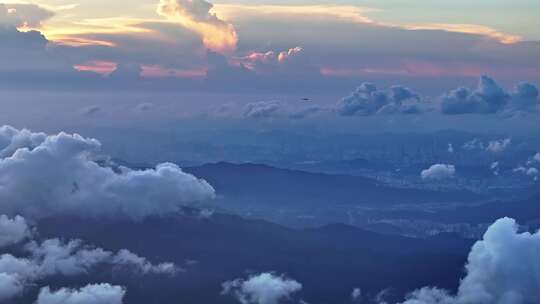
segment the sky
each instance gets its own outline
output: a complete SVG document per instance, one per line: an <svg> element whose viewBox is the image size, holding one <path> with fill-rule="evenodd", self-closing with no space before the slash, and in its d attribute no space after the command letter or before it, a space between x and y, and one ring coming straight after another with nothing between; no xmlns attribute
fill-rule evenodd
<svg viewBox="0 0 540 304"><path fill-rule="evenodd" d="M35 0L31 1L4 0L0 6L0 85L8 119L25 118L26 122L62 114L78 121L78 115L95 118L107 112L111 122L121 120L126 111L121 105L129 104L132 110L167 109L154 116L195 117L233 117L241 119L264 120L270 117L296 120L318 117L346 119L376 115L425 114L409 116L413 122L426 117L472 115L471 121L488 116L504 119L515 116L536 122L539 102L537 86L540 82L540 2L531 0L499 1L358 0L353 1L216 0L212 3L205 0ZM513 119L511 124L521 123L520 119ZM385 116L384 121L396 119Z"/></svg>

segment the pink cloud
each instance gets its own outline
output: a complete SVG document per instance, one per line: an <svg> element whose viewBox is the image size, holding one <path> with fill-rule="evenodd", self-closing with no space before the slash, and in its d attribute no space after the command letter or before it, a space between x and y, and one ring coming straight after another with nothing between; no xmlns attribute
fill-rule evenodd
<svg viewBox="0 0 540 304"><path fill-rule="evenodd" d="M91 72L99 74L105 76L109 75L116 70L118 66L117 63L110 61L94 60L96 61L91 61L73 66L74 69L81 72Z"/></svg>

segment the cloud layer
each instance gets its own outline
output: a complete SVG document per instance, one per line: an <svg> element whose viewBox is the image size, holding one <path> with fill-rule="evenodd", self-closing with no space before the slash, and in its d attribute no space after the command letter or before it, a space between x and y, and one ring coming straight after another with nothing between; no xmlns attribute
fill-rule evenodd
<svg viewBox="0 0 540 304"><path fill-rule="evenodd" d="M38 281L53 276L61 276L70 277L82 275L92 272L99 266L106 266L113 270L126 271L139 275L157 274L162 275L175 275L179 270L177 266L172 263L153 264L146 259L135 254L125 249L120 250L116 253L87 245L79 240L64 241L59 239L48 239L41 242L33 240L24 245L23 256L19 257L7 253L0 255L0 302L13 298L21 294L25 288L30 288ZM4 239L21 241L21 229L12 229L10 231L1 229ZM12 220L2 215L1 220L5 219L13 225L25 226L23 231L29 231L24 219L19 217ZM53 294L47 293L43 298L50 299L61 299L60 294L56 292ZM75 296L71 301L57 303L79 303L73 301L79 297ZM0 244L0 249L4 246L12 243ZM94 302L98 304L111 302ZM83 303L95 303L93 302L79 302ZM46 303L55 303L57 302L42 302ZM63 290L62 294L68 291ZM70 300L71 297L64 297Z"/></svg>
<svg viewBox="0 0 540 304"><path fill-rule="evenodd" d="M518 84L513 91L508 92L503 88L493 79L487 76L481 76L478 86L474 91L464 87L459 88L448 93L442 97L441 102L442 113L450 115L469 114L473 113L480 114L490 114L499 113L505 111L536 111L540 103L539 94L537 89L533 84L525 83Z"/></svg>
<svg viewBox="0 0 540 304"><path fill-rule="evenodd" d="M178 211L182 205L214 198L214 190L208 183L182 171L177 165L167 163L159 165L154 169L136 171L125 167L114 168L98 163L101 145L97 140L84 138L76 134L61 133L54 135L48 135L6 127L0 128L0 168L0 181L3 186L0 190L0 212L12 215L19 214L31 217L40 217L57 214L73 214L83 216L105 216L110 217L119 216L139 219L151 215L161 215Z"/></svg>

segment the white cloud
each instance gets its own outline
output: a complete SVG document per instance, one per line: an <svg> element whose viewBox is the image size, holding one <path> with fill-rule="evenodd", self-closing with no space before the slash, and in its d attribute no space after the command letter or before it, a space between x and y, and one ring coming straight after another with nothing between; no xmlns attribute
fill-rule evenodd
<svg viewBox="0 0 540 304"><path fill-rule="evenodd" d="M0 215L0 247L14 244L19 242L30 236L31 234L30 230L24 218L20 216L16 216L15 218L11 219L4 215Z"/></svg>
<svg viewBox="0 0 540 304"><path fill-rule="evenodd" d="M117 269L143 275L149 274L174 275L180 270L174 263L153 264L145 258L139 256L125 249L120 250L116 254L110 251L86 245L81 240L73 240L66 242L59 239L49 239L42 242L32 241L24 246L25 257L17 257L11 254L0 255L0 301L14 297L20 294L26 286L33 286L34 283L47 277L59 275L68 277L86 274L94 270L98 266L107 266L114 270ZM25 222L21 217L20 222Z"/></svg>
<svg viewBox="0 0 540 304"><path fill-rule="evenodd" d="M52 291L49 287L42 288L38 296L38 298L35 304L122 304L126 290L122 287L109 285L111 284L102 284L88 285L78 290L65 288L60 289L56 291Z"/></svg>
<svg viewBox="0 0 540 304"><path fill-rule="evenodd" d="M42 217L58 214L71 214L85 216L129 217L135 219L140 219L150 215L162 215L177 211L184 204L212 199L215 195L215 190L208 183L182 171L177 165L169 163L160 164L155 169L137 170L122 167L118 170L100 165L95 159L99 156L101 145L99 141L65 133L47 136L41 133L34 133L24 130L20 131L9 127L1 127L0 132L0 152L4 157L0 159L0 183L4 186L0 187L0 212L11 215L20 214L26 217Z"/></svg>
<svg viewBox="0 0 540 304"><path fill-rule="evenodd" d="M138 256L125 249L121 250L116 254L103 249L86 246L79 240L73 240L66 243L58 239L49 239L40 244L34 241L30 243L26 246L26 250L30 252L32 256L32 261L39 266L39 272L41 276L45 276L59 274L69 276L86 273L96 266L102 264L109 264L114 267L118 267L127 266L127 269L145 274L151 273L174 274L177 270L176 266L171 263L165 263L154 265L144 258Z"/></svg>
<svg viewBox="0 0 540 304"><path fill-rule="evenodd" d="M486 146L486 150L494 153L498 153L502 152L508 148L511 144L512 140L509 138L506 139L497 140L493 141L490 141L487 147Z"/></svg>
<svg viewBox="0 0 540 304"><path fill-rule="evenodd" d="M12 298L18 294L22 292L24 287L18 279L16 275L9 274L5 273L0 273L0 302L2 302Z"/></svg>
<svg viewBox="0 0 540 304"><path fill-rule="evenodd" d="M457 295L451 295L446 291L435 288L424 288L411 293L404 304L491 304L496 303L513 304L540 303L540 268L538 262L538 252L540 252L540 232L532 233L518 233L518 227L514 219L504 218L499 220L489 227L482 240L477 242L473 247L469 255L466 269L468 274L461 280Z"/></svg>
<svg viewBox="0 0 540 304"><path fill-rule="evenodd" d="M453 178L455 175L456 170L454 165L442 164L436 164L434 165L433 165L428 169L422 171L421 174L422 179L427 180L441 180Z"/></svg>
<svg viewBox="0 0 540 304"><path fill-rule="evenodd" d="M298 292L302 289L302 285L296 281L283 276L277 276L271 273L264 273L249 277L247 280L239 279L223 283L223 289L222 294L231 295L235 296L238 301L243 304L277 304L284 300L289 299L292 294Z"/></svg>

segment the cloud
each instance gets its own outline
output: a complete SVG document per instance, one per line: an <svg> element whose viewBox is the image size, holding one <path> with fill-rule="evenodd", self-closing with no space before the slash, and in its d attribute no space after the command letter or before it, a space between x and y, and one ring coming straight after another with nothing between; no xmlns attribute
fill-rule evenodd
<svg viewBox="0 0 540 304"><path fill-rule="evenodd" d="M10 215L20 214L27 217L39 218L51 215L66 214L90 217L126 217L134 219L141 219L150 215L162 215L178 211L182 205L212 199L215 195L215 190L208 183L182 171L177 165L169 163L159 164L154 169L134 170L124 167L112 168L99 162L101 143L94 139L84 138L79 135L62 133L54 135L47 135L5 126L0 129L0 169L0 212Z"/></svg>
<svg viewBox="0 0 540 304"><path fill-rule="evenodd" d="M12 298L22 292L24 287L18 279L17 276L5 273L0 273L0 302L2 302Z"/></svg>
<svg viewBox="0 0 540 304"><path fill-rule="evenodd" d="M540 152L538 153L537 153L532 157L532 161L535 162L540 162Z"/></svg>
<svg viewBox="0 0 540 304"><path fill-rule="evenodd" d="M454 177L455 175L456 170L454 165L442 164L437 164L433 165L428 169L422 171L421 174L422 179L427 180L439 180L450 179Z"/></svg>
<svg viewBox="0 0 540 304"><path fill-rule="evenodd" d="M532 84L528 83L519 83L515 88L513 92L511 92L512 99L511 102L511 106L513 109L525 111L536 111L540 103L539 92L536 86Z"/></svg>
<svg viewBox="0 0 540 304"><path fill-rule="evenodd" d="M21 252L22 257L17 257L11 254L0 254L0 301L17 296L27 287L34 286L38 282L48 277L61 275L67 277L71 277L86 274L94 270L99 266L107 266L114 270L127 271L139 275L155 274L160 275L174 275L180 270L174 263L167 263L153 264L145 258L139 256L125 249L120 250L116 253L99 248L86 245L81 240L71 240L66 242L59 239L48 239L41 242L33 240L26 244ZM24 218L19 218L19 222L24 222Z"/></svg>
<svg viewBox="0 0 540 304"><path fill-rule="evenodd" d="M500 153L507 149L511 144L512 140L510 138L506 138L506 139L497 140L493 141L490 141L486 148L486 150L494 153Z"/></svg>
<svg viewBox="0 0 540 304"><path fill-rule="evenodd" d="M25 239L31 236L31 232L24 218L20 216L16 216L15 218L11 219L4 215L0 215L0 247L11 245L20 242Z"/></svg>
<svg viewBox="0 0 540 304"><path fill-rule="evenodd" d="M358 302L362 300L362 292L360 288L354 288L351 294L351 298L353 302Z"/></svg>
<svg viewBox="0 0 540 304"><path fill-rule="evenodd" d="M500 173L500 166L499 162L493 162L490 166L490 168L495 176L498 176Z"/></svg>
<svg viewBox="0 0 540 304"><path fill-rule="evenodd" d="M299 57L304 50L300 47L289 48L287 51L275 52L276 51L261 52L252 52L243 57L233 58L233 63L240 65L240 64L249 69L259 73L274 73L281 71L287 70L288 66L287 65Z"/></svg>
<svg viewBox="0 0 540 304"><path fill-rule="evenodd" d="M536 303L540 302L540 269L538 265L538 253L540 249L540 231L533 234L526 232L518 234L518 226L514 219L504 218L497 221L489 227L482 240L476 243L469 254L468 261L466 267L467 274L461 281L456 295L452 295L447 291L436 288L428 287L412 292L403 304L489 304L498 303L513 304Z"/></svg>
<svg viewBox="0 0 540 304"><path fill-rule="evenodd" d="M484 142L476 138L472 140L464 143L463 149L468 150L483 150L494 153L499 153L503 152L510 147L512 142L511 138L506 138L489 141L488 143L484 143Z"/></svg>
<svg viewBox="0 0 540 304"><path fill-rule="evenodd" d="M31 259L36 266L39 276L49 276L57 274L68 276L72 276L86 273L96 266L102 264L109 264L115 267L127 267L128 270L143 274L155 273L160 274L175 274L177 270L176 266L171 263L164 263L156 265L152 264L144 258L138 256L125 249L121 250L115 254L109 251L84 245L82 241L78 240L72 240L68 242L64 242L59 239L49 239L39 243L35 241L31 242L25 246L26 251L31 253Z"/></svg>
<svg viewBox="0 0 540 304"><path fill-rule="evenodd" d="M275 116L282 107L281 103L277 101L262 101L258 102L248 103L244 108L243 116L247 118L253 118L258 119L263 118L267 118Z"/></svg>
<svg viewBox="0 0 540 304"><path fill-rule="evenodd" d="M247 280L239 279L225 282L222 286L223 288L222 295L233 295L241 304L277 304L284 300L289 299L292 294L299 292L302 288L302 284L296 281L283 276L277 276L271 273L260 273L262 274L251 276Z"/></svg>
<svg viewBox="0 0 540 304"><path fill-rule="evenodd" d="M84 116L91 117L93 117L97 115L103 111L101 107L97 106L89 106L87 107L86 107L81 110L81 114Z"/></svg>
<svg viewBox="0 0 540 304"><path fill-rule="evenodd" d="M396 113L407 114L416 114L422 111L419 104L420 100L420 96L407 87L399 86L394 86L390 87L389 92L378 90L374 84L370 83L364 83L348 96L340 100L336 107L337 113L342 116L367 115L380 114L392 114Z"/></svg>
<svg viewBox="0 0 540 304"><path fill-rule="evenodd" d="M28 28L39 28L42 22L54 16L53 12L34 4L4 4L0 3L0 27L4 26L5 27L19 28L23 27Z"/></svg>
<svg viewBox="0 0 540 304"><path fill-rule="evenodd" d="M157 10L159 14L179 23L201 35L205 46L212 51L229 52L235 50L238 42L238 36L233 26L220 19L216 14L212 13L213 4L203 0L160 0Z"/></svg>
<svg viewBox="0 0 540 304"><path fill-rule="evenodd" d="M469 114L475 113L478 114L490 114L499 113L505 111L526 111L524 112L536 111L540 101L537 88L533 85L528 83L521 83L517 85L513 91L509 92L497 84L495 80L487 76L481 76L478 86L474 91L464 87L459 88L448 93L441 98L441 105L442 113L450 115Z"/></svg>
<svg viewBox="0 0 540 304"><path fill-rule="evenodd" d="M536 181L540 175L540 171L537 168L533 167L529 167L521 166L514 169L513 170L514 173L520 173L533 178Z"/></svg>
<svg viewBox="0 0 540 304"><path fill-rule="evenodd" d="M125 288L104 283L105 284L100 284L88 285L78 290L74 289L63 288L52 292L49 287L42 288L38 296L38 298L35 304L122 304L126 292Z"/></svg>

